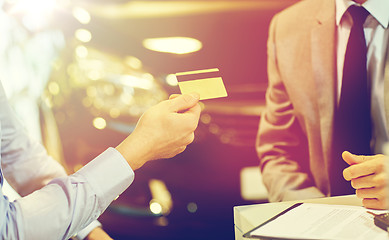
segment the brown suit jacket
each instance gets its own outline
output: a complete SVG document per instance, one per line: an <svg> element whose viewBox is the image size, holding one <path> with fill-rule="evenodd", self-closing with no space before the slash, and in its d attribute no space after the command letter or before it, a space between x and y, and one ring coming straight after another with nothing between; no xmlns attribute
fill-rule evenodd
<svg viewBox="0 0 389 240"><path fill-rule="evenodd" d="M335 0L306 0L298 3L276 15L272 20L270 28L268 44L268 71L269 85L266 96L267 106L261 117L256 146L261 163L261 168L263 180L269 191L269 201L276 201L290 200L329 196L330 190L328 170L331 156L331 148L336 82L336 44ZM385 104L389 102L389 62L386 67L385 88ZM387 119L389 119L388 103L386 107Z"/></svg>

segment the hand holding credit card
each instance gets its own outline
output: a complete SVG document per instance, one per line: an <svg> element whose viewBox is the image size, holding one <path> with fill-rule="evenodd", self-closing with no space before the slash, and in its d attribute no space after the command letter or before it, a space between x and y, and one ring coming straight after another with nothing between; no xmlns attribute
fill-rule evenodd
<svg viewBox="0 0 389 240"><path fill-rule="evenodd" d="M222 79L220 75L219 69L215 68L211 68L213 69L208 69L192 71L182 72L175 74L178 82L178 85L182 94L186 94L194 92L198 93L200 96L200 100L211 99L215 98L226 97L227 93Z"/></svg>

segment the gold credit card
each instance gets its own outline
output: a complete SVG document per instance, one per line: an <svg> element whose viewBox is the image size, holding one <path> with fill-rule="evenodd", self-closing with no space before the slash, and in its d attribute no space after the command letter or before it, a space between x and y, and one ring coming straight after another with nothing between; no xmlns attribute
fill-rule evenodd
<svg viewBox="0 0 389 240"><path fill-rule="evenodd" d="M218 68L211 68L213 69L208 69L175 73L181 93L184 94L195 92L200 95L200 100L210 99L224 97L228 96L226 90Z"/></svg>

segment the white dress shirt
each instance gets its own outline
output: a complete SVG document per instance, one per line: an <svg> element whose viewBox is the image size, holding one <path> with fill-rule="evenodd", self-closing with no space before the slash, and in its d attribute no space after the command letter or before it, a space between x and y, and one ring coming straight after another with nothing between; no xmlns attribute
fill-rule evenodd
<svg viewBox="0 0 389 240"><path fill-rule="evenodd" d="M384 101L384 77L385 63L389 60L385 58L389 42L389 0L368 0L362 5L370 14L365 21L364 30L367 47L367 63L368 79L371 85L371 98L372 134L371 146L374 153L382 153L384 143L389 141L388 126L386 127ZM336 13L337 35L337 60L338 102L340 97L345 54L352 24L352 20L347 10L349 6L356 4L354 1L346 0L336 0Z"/></svg>
<svg viewBox="0 0 389 240"><path fill-rule="evenodd" d="M108 149L73 175L67 176L63 168L59 163L48 156L43 146L39 143L30 139L15 117L6 99L3 88L0 83L0 148L1 152L0 161L1 165L0 172L0 180L2 185L4 175L12 187L24 197L11 202L0 190L0 239L68 239L101 215L108 205L130 185L134 178L134 173L120 153L113 148Z"/></svg>

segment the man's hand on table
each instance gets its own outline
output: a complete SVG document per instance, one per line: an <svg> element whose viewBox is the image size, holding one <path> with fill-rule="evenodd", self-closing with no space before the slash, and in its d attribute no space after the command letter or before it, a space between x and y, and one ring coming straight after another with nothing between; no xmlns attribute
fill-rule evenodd
<svg viewBox="0 0 389 240"><path fill-rule="evenodd" d="M381 154L369 156L355 155L346 151L342 153L342 157L350 166L343 171L343 175L346 180L351 182L352 187L356 190L356 194L358 198L362 198L363 206L367 208L376 209L388 209L387 198L387 177L385 171L385 166L386 157Z"/></svg>

